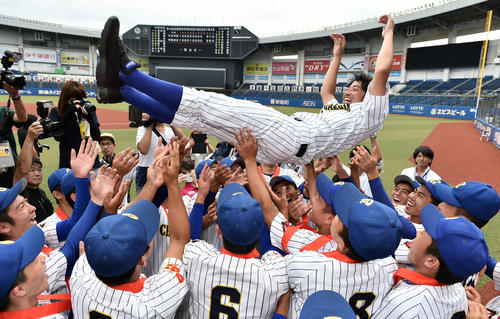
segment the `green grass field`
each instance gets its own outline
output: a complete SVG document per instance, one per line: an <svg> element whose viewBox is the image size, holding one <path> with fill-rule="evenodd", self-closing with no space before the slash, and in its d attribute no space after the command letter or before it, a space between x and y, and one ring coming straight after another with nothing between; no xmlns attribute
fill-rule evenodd
<svg viewBox="0 0 500 319"><path fill-rule="evenodd" d="M412 165L408 160L413 151L431 132L438 123L446 122L450 122L450 120L398 115L389 115L385 123L382 131L378 133L378 139L383 153L384 165L382 176L383 183L386 191L390 192L393 187L393 178L401 172L401 170ZM47 179L48 175L57 168L59 152L57 142L51 138L40 141L42 144L46 144L50 146L50 150L45 150L41 155L41 159L44 164L43 170L44 174L44 182L42 187L48 194ZM488 225L483 228L487 241L491 245L490 250L490 254L498 260L500 257L500 248L496 244L500 242L500 234L496 231L500 226L500 220L498 217L491 220ZM117 129L115 130L101 130L113 133L117 140L117 146L116 150L119 151L127 147L135 148L135 143L136 129ZM290 107L276 107L276 109L286 114L303 111L310 112L319 112L319 109L298 108ZM113 107L95 104L99 107L111 108L117 110L128 111L127 104L119 104ZM38 100L47 98L43 97L23 97L25 103L34 103ZM348 151L340 155L345 164L348 158ZM131 196L135 199L135 185L131 186ZM212 145L217 144L216 139L209 137ZM369 139L362 144L370 146ZM480 284L483 285L488 281L484 278ZM184 130L185 134L188 134L189 130ZM57 103L57 99L54 99L54 103ZM328 175L333 176L332 171Z"/></svg>

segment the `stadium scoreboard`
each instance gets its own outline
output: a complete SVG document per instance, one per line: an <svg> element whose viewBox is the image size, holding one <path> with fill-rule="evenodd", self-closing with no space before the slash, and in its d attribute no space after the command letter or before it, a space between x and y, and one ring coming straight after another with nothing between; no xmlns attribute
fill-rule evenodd
<svg viewBox="0 0 500 319"><path fill-rule="evenodd" d="M142 56L157 57L208 58L224 58L241 59L258 48L258 38L244 27L226 26L174 26L152 25L138 25L123 34L123 39L126 46L137 54Z"/></svg>

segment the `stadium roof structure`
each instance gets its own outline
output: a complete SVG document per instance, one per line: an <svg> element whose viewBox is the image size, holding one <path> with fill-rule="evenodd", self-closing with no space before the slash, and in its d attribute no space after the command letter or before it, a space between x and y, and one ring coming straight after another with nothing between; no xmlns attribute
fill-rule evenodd
<svg viewBox="0 0 500 319"><path fill-rule="evenodd" d="M70 26L54 23L41 21L32 19L28 19L10 16L0 15L0 25L5 25L15 27L55 33L73 35L86 37L93 38L100 38L101 31L96 29L78 27L74 26Z"/></svg>
<svg viewBox="0 0 500 319"><path fill-rule="evenodd" d="M500 1L492 0L442 0L436 3L431 3L414 8L391 13L399 29L402 30L408 26L417 24L421 30L439 27L441 29L449 31L452 25L471 21L484 19L488 10L493 10L493 24L500 21L499 13L500 11ZM354 34L380 28L377 17L330 26L326 26L319 29L290 32L274 35L266 36L259 38L259 44L271 44L283 42L289 42L328 37L332 33Z"/></svg>

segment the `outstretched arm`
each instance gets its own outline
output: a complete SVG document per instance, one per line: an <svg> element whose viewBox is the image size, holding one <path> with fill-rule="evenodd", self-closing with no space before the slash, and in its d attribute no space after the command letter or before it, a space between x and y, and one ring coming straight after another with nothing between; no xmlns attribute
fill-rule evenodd
<svg viewBox="0 0 500 319"><path fill-rule="evenodd" d="M330 36L334 43L333 55L333 59L325 76L321 90L320 94L322 99L323 105L327 104L331 100L333 99L335 95L337 76L342 56L343 51L346 45L345 38L342 34L331 34Z"/></svg>
<svg viewBox="0 0 500 319"><path fill-rule="evenodd" d="M393 41L394 21L390 15L385 15L380 17L378 21L380 23L385 24L382 33L383 41L382 46L379 52L376 63L374 76L370 88L370 94L376 96L384 96L385 94L387 81L389 76L392 69L393 61Z"/></svg>
<svg viewBox="0 0 500 319"><path fill-rule="evenodd" d="M256 158L258 146L256 137L252 135L249 127L245 130L241 128L235 134L238 143L231 141L231 144L235 145L238 152L244 160L249 184L252 196L261 204L264 214L266 224L270 227L274 218L279 212L273 203L267 188L264 183L265 183L258 170Z"/></svg>

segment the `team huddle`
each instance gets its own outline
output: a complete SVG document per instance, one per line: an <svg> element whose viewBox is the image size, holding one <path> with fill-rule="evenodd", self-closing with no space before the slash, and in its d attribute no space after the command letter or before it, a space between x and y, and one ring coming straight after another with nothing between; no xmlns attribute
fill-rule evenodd
<svg viewBox="0 0 500 319"><path fill-rule="evenodd" d="M366 147L356 145L380 130L389 110L387 81L392 67L394 21L387 15L381 17L383 40L373 78L361 75L352 80L340 106L334 97L337 73L345 43L343 35L333 34L334 56L321 91L324 107L321 113L296 113L289 117L262 105L180 86L151 77L139 71L140 65L129 59L119 37L119 20L115 17L109 18L101 34L100 57L96 72L99 102L106 103L127 102L165 123L200 131L232 144L235 150L224 157L202 160L194 170L197 191L192 193L180 188L179 175L184 172L185 157L194 143L187 138L172 137L166 145L158 143L145 185L132 203L120 206L130 184L122 180L138 161L129 148L118 154L109 167L102 166L96 175L92 170L99 148L91 138L71 154L71 169L58 169L48 178L50 191L73 197L73 211L68 218L55 213L37 226L34 218L37 211L18 194L27 186L24 178L9 189L0 189L0 318L284 318L498 318L500 299L493 299L485 308L475 287L483 273L492 278L500 291L500 265L491 257L481 228L500 211L500 196L490 185L467 180L453 187L425 171L422 175L416 167L411 177L406 173L396 177L391 198L387 195L380 178L380 148L375 141L371 154ZM352 168L347 172L337 154L350 149ZM336 183L323 172L335 170ZM417 149L414 157L428 154L425 149Z"/></svg>

